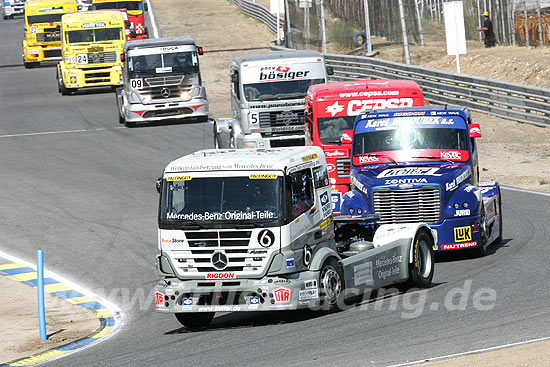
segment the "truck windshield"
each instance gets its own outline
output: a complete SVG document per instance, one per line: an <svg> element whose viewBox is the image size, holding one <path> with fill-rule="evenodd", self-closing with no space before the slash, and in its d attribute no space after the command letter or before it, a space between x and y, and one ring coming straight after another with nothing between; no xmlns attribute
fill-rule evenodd
<svg viewBox="0 0 550 367"><path fill-rule="evenodd" d="M58 14L53 14L39 15L27 16L27 20L28 24L48 23L52 23L61 22L61 18L64 13L60 13Z"/></svg>
<svg viewBox="0 0 550 367"><path fill-rule="evenodd" d="M142 5L141 1L115 1L113 2L107 2L97 3L93 4L93 10L104 10L125 9L131 11L142 10Z"/></svg>
<svg viewBox="0 0 550 367"><path fill-rule="evenodd" d="M106 41L121 40L122 38L122 28L101 28L99 29L80 30L68 31L67 34L67 39L68 43L85 43Z"/></svg>
<svg viewBox="0 0 550 367"><path fill-rule="evenodd" d="M198 223L205 226L215 226L221 223L239 223L257 226L264 226L279 223L283 215L282 197L283 187L283 177L269 174L232 177L213 177L197 178L185 177L167 178L162 190L159 215L160 224L172 226L180 224Z"/></svg>
<svg viewBox="0 0 550 367"><path fill-rule="evenodd" d="M135 56L129 58L128 63L128 69L131 74L155 74L171 72L198 72L198 61L196 52L182 52L162 54L155 54Z"/></svg>
<svg viewBox="0 0 550 367"><path fill-rule="evenodd" d="M353 155L362 155L370 153L398 151L413 150L433 150L438 151L443 150L464 151L468 151L468 135L466 129L451 128L407 128L405 129L392 129L373 131L357 134L354 136L353 149ZM416 156L413 152L412 156Z"/></svg>
<svg viewBox="0 0 550 367"><path fill-rule="evenodd" d="M245 97L247 101L263 101L282 100L304 98L310 85L324 83L324 79L304 79L302 80L286 81L262 83L244 84L243 88Z"/></svg>
<svg viewBox="0 0 550 367"><path fill-rule="evenodd" d="M317 120L318 124L319 138L323 144L341 144L342 131L353 129L356 116L341 116L343 117L325 118L320 118Z"/></svg>

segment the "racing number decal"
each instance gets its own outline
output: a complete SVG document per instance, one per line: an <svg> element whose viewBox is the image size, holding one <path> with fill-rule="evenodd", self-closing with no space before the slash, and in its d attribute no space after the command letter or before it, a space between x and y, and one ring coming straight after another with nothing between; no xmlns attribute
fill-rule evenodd
<svg viewBox="0 0 550 367"><path fill-rule="evenodd" d="M77 64L81 65L84 64L88 64L88 55L86 54L77 54L77 60L76 58Z"/></svg>
<svg viewBox="0 0 550 367"><path fill-rule="evenodd" d="M259 122L259 113L251 113L250 116L251 124L258 124Z"/></svg>
<svg viewBox="0 0 550 367"><path fill-rule="evenodd" d="M265 230L260 231L257 238L260 245L265 248L270 247L275 241L275 237L273 233L269 230L267 229L263 229Z"/></svg>
<svg viewBox="0 0 550 367"><path fill-rule="evenodd" d="M143 87L143 79L131 79L130 81L130 85L132 89L142 89Z"/></svg>
<svg viewBox="0 0 550 367"><path fill-rule="evenodd" d="M312 255L312 250L310 246L309 245L305 245L303 250L304 252L303 257L303 261L305 266L308 267L311 261Z"/></svg>
<svg viewBox="0 0 550 367"><path fill-rule="evenodd" d="M462 227L455 227L454 230L454 234L455 242L459 242L470 241L472 240L472 233L471 226L466 226Z"/></svg>

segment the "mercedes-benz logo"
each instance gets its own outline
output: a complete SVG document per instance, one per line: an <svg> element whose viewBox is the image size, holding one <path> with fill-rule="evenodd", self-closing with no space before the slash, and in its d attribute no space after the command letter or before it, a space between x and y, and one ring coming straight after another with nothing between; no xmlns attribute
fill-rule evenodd
<svg viewBox="0 0 550 367"><path fill-rule="evenodd" d="M170 90L167 88L162 88L160 93L163 98L169 98L171 94Z"/></svg>
<svg viewBox="0 0 550 367"><path fill-rule="evenodd" d="M220 252L215 252L212 257L212 263L214 267L218 270L221 270L225 269L228 263L228 259L227 257L224 253Z"/></svg>

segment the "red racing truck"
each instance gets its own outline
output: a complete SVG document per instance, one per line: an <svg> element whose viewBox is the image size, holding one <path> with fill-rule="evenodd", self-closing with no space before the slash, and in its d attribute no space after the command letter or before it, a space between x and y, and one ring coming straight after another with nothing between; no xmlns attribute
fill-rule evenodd
<svg viewBox="0 0 550 367"><path fill-rule="evenodd" d="M372 110L401 107L424 106L424 99L421 89L415 82L406 80L356 80L310 85L305 100L305 139L306 145L321 146L326 156L332 195L332 205L334 216L339 214L343 194L350 190L350 152L352 145L353 126L357 115Z"/></svg>
<svg viewBox="0 0 550 367"><path fill-rule="evenodd" d="M129 26L125 27L131 32L127 36L127 40L133 40L148 39L148 31L145 25L145 18L144 11L147 11L147 4L140 0L92 0L92 10L126 10L129 23Z"/></svg>

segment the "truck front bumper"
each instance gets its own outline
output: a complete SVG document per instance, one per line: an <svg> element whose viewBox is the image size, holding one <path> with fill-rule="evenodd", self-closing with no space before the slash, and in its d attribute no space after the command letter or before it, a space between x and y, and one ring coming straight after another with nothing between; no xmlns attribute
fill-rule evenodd
<svg viewBox="0 0 550 367"><path fill-rule="evenodd" d="M63 72L63 79L67 88L83 88L90 87L113 86L117 86L122 85L122 70L121 66L117 65L116 66L101 68L78 68L68 69Z"/></svg>
<svg viewBox="0 0 550 367"><path fill-rule="evenodd" d="M431 224L430 227L438 232L438 240L435 249L433 250L438 251L461 250L471 248L479 247L481 243L480 238L480 216L464 216L466 217L449 218L445 219L441 224Z"/></svg>
<svg viewBox="0 0 550 367"><path fill-rule="evenodd" d="M318 283L319 273L314 271L293 274L284 278L275 276L271 277L267 276L260 279L240 279L228 281L182 280L175 278L165 278L156 285L154 294L156 310L163 313L204 312L231 312L291 310L320 307L320 303Z"/></svg>
<svg viewBox="0 0 550 367"><path fill-rule="evenodd" d="M24 59L26 63L34 62L51 61L56 61L61 60L61 46L53 46L43 45L45 46L37 45L33 45L25 48L24 51Z"/></svg>
<svg viewBox="0 0 550 367"><path fill-rule="evenodd" d="M2 16L6 17L10 17L16 15L20 15L24 14L24 3L18 3L18 4L2 7Z"/></svg>
<svg viewBox="0 0 550 367"><path fill-rule="evenodd" d="M129 104L124 108L125 112L124 112L126 121L132 123L148 122L172 119L191 119L205 117L207 118L209 113L209 108L207 99L195 98L187 102L175 102L148 104Z"/></svg>
<svg viewBox="0 0 550 367"><path fill-rule="evenodd" d="M292 146L301 146L305 145L305 136L302 134L297 134L277 136L263 136L259 133L252 133L250 134L241 134L236 136L235 141L235 148L268 148Z"/></svg>

